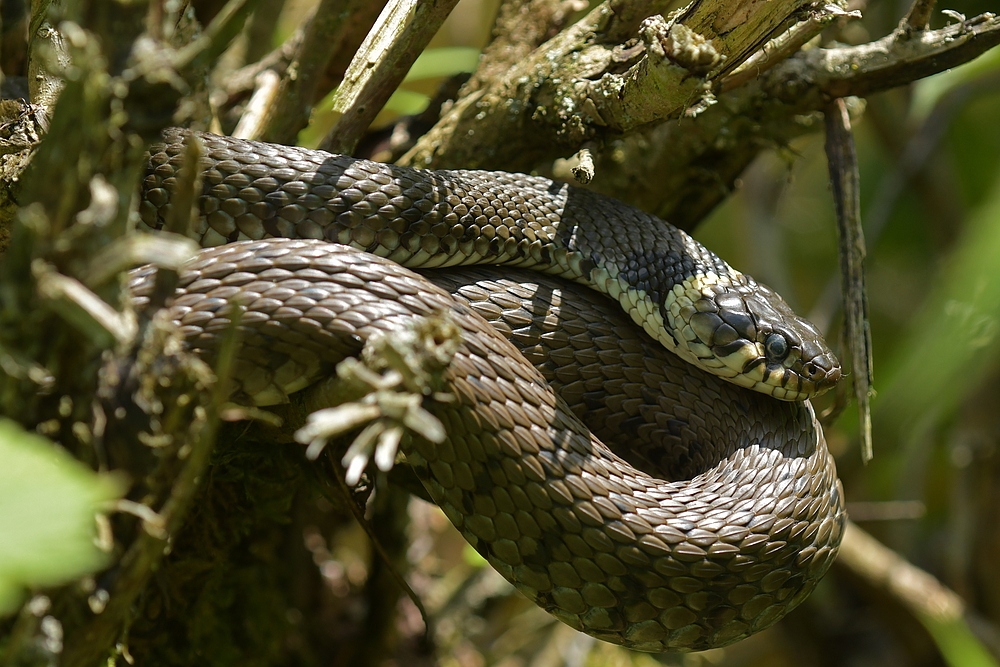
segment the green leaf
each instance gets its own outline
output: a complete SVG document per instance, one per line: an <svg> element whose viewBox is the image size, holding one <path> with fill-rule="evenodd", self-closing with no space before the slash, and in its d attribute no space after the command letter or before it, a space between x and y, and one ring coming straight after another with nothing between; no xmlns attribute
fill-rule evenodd
<svg viewBox="0 0 1000 667"><path fill-rule="evenodd" d="M121 495L121 486L113 478L97 475L46 439L25 431L13 421L0 419L0 521L0 616L14 611L22 600L25 588L61 584L98 569L106 562L106 555L95 546L95 516L100 505Z"/></svg>
<svg viewBox="0 0 1000 667"><path fill-rule="evenodd" d="M916 120L924 120L941 98L959 86L965 84L994 72L1000 71L1000 49L993 49L975 59L962 65L925 78L913 84L913 100L910 106L910 117Z"/></svg>
<svg viewBox="0 0 1000 667"><path fill-rule="evenodd" d="M400 115L415 115L420 113L426 109L430 102L430 98L423 94L414 91L410 91L399 87L390 97L383 109L394 112Z"/></svg>
<svg viewBox="0 0 1000 667"><path fill-rule="evenodd" d="M475 48L467 47L442 47L424 50L418 57L405 77L404 82L451 76L461 73L474 71L478 65L480 50Z"/></svg>
<svg viewBox="0 0 1000 667"><path fill-rule="evenodd" d="M951 667L997 667L997 663L964 622L957 620L948 622L926 615L918 615L937 645L939 650L947 663Z"/></svg>
<svg viewBox="0 0 1000 667"><path fill-rule="evenodd" d="M1000 362L1000 273L996 269L996 259L1000 254L1000 181L998 179L989 198L972 213L946 264L931 283L935 286L911 329L912 333L898 343L895 356L885 364L884 382L875 407L878 420L908 433L907 440L912 443L919 440L918 435L926 432L950 417L966 398Z"/></svg>

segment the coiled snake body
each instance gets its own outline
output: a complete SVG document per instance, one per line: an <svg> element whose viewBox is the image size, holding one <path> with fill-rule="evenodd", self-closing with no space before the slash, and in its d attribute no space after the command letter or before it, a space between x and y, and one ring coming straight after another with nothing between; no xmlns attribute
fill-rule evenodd
<svg viewBox="0 0 1000 667"><path fill-rule="evenodd" d="M647 651L696 650L730 643L774 623L807 596L833 560L845 523L842 491L810 404L773 400L805 398L839 379L839 366L813 327L795 316L780 298L666 223L618 202L539 178L502 173L413 171L317 152L199 134L205 150L198 236L208 248L186 267L170 310L192 347L211 356L232 298L241 296L244 335L234 400L271 405L326 374L371 336L431 314L450 313L463 341L445 376L454 402L429 406L448 431L440 446L415 437L405 453L430 494L474 547L519 590L565 623L601 639ZM151 156L141 207L143 222L153 228L163 225L186 135L170 130ZM457 298L396 263L420 268L477 264L526 265L588 284L618 300L621 307L578 287L508 270L506 279L477 270L431 277ZM634 467L603 444L598 435L633 448L618 452L642 466ZM139 299L151 285L149 268L133 278ZM624 318L625 311L660 343L638 333ZM538 368L532 367L498 331L507 335ZM563 388L559 399L546 381Z"/></svg>

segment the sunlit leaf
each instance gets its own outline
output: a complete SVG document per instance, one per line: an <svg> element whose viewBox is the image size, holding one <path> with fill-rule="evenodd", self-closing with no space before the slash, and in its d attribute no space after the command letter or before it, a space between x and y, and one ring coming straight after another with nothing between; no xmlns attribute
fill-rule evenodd
<svg viewBox="0 0 1000 667"><path fill-rule="evenodd" d="M1000 333L1000 273L996 269L996 258L1000 256L1000 183L996 183L991 196L969 219L962 236L934 283L938 286L909 330L913 332L898 348L898 352L889 364L876 408L876 417L899 427L929 428L948 416L996 365L998 360L997 338Z"/></svg>
<svg viewBox="0 0 1000 667"><path fill-rule="evenodd" d="M920 619L931 635L945 660L950 667L997 667L997 663L979 640L973 634L967 625L960 621L946 622L924 615Z"/></svg>
<svg viewBox="0 0 1000 667"><path fill-rule="evenodd" d="M94 545L95 517L99 505L120 495L120 486L110 478L97 475L42 437L26 432L13 422L0 419L0 521L0 615L13 611L21 601L25 588L63 583L99 568L105 562L105 555Z"/></svg>
<svg viewBox="0 0 1000 667"><path fill-rule="evenodd" d="M468 47L443 47L425 50L417 59L404 79L404 82L451 76L461 73L474 71L478 64L480 53L479 49Z"/></svg>
<svg viewBox="0 0 1000 667"><path fill-rule="evenodd" d="M913 99L910 109L910 116L918 120L926 118L933 108L942 97L959 86L972 81L991 72L1000 72L1000 49L992 49L978 58L970 62L919 81L913 84Z"/></svg>

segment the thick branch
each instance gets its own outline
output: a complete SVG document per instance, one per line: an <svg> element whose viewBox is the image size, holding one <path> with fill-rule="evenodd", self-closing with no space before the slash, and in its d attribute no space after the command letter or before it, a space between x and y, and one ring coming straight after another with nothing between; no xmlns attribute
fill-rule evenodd
<svg viewBox="0 0 1000 667"><path fill-rule="evenodd" d="M813 5L806 0L777 0L768 3L703 0L691 4L682 15L664 19L655 13L667 10L668 2L639 2L649 17L639 26L641 44L634 37L622 45L608 40L634 21L636 8L606 1L577 24L552 39L488 88L459 99L448 114L402 161L421 166L453 166L528 169L538 160L573 152L583 143L677 116L704 97L712 83L739 64Z"/></svg>
<svg viewBox="0 0 1000 667"><path fill-rule="evenodd" d="M973 59L1000 42L1000 19L987 14L960 24L908 36L899 32L865 45L802 51L738 88L719 96L719 102L696 117L685 117L616 141L613 149L599 152L595 178L590 187L605 193L624 198L689 230L728 195L736 178L760 151L785 144L797 137L821 128L818 117L810 114L823 108L833 98L869 94L896 87Z"/></svg>
<svg viewBox="0 0 1000 667"><path fill-rule="evenodd" d="M940 29L908 35L898 31L880 40L858 46L804 51L773 77L790 81L800 79L811 83L807 104L812 108L821 108L820 97L832 98L850 96L862 96L904 85L970 61L1000 43L1000 17L990 12L957 24Z"/></svg>

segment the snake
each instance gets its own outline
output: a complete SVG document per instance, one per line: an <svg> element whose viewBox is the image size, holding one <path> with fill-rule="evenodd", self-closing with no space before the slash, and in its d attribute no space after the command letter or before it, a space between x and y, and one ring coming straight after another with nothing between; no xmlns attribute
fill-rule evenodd
<svg viewBox="0 0 1000 667"><path fill-rule="evenodd" d="M555 618L596 638L642 651L695 651L729 644L774 624L809 595L835 558L846 520L842 487L809 398L833 386L841 376L839 364L815 327L800 317L772 290L736 270L684 232L658 218L614 199L538 176L502 172L417 170L305 149L171 129L152 147L139 201L141 228L160 230L169 216L188 141L198 141L202 187L192 233L205 248L183 267L167 310L192 351L212 359L237 303L242 335L231 400L257 406L276 405L332 373L341 360L359 354L367 340L444 313L460 333L460 344L445 373L447 401L425 401L447 433L442 444L415 435L404 442L404 457L432 498L473 547L518 590ZM135 271L130 285L139 308L148 301L156 269L149 267Z"/></svg>

